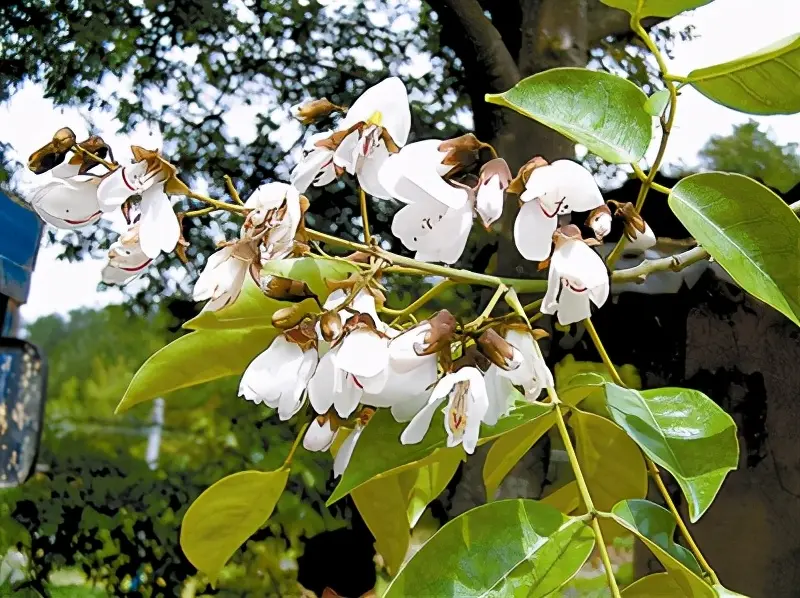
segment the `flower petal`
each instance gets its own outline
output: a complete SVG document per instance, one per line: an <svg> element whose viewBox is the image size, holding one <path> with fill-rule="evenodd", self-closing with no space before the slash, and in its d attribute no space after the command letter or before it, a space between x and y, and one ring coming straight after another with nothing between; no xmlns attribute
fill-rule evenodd
<svg viewBox="0 0 800 598"><path fill-rule="evenodd" d="M139 193L141 189L138 183L146 173L147 165L144 161L118 168L103 178L97 189L97 198L100 208L105 212L110 212L118 208L131 196Z"/></svg>
<svg viewBox="0 0 800 598"><path fill-rule="evenodd" d="M213 296L218 285L218 280L219 274L217 271L223 263L231 259L234 248L232 244L217 251L208 257L204 268L195 284L193 291L193 297L194 301L205 301Z"/></svg>
<svg viewBox="0 0 800 598"><path fill-rule="evenodd" d="M558 160L547 166L537 168L532 172L526 184L526 188L521 197L521 201L529 201L538 197L543 206L550 212L554 210L561 214L565 214L574 211L589 211L603 204L602 196L592 174L580 164L570 160Z"/></svg>
<svg viewBox="0 0 800 598"><path fill-rule="evenodd" d="M432 419L437 410L446 399L446 394L435 398L433 396L428 400L428 404L421 409L413 418L401 434L400 440L402 444L415 444L420 442L425 436L430 427Z"/></svg>
<svg viewBox="0 0 800 598"><path fill-rule="evenodd" d="M375 331L362 329L357 329L347 334L336 354L335 361L336 366L347 372L359 377L371 377L375 376L388 367L389 353L387 340L383 338Z"/></svg>
<svg viewBox="0 0 800 598"><path fill-rule="evenodd" d="M294 387L292 393L284 392L281 396L278 406L278 413L280 421L286 421L296 414L303 405L303 394L307 387L308 383L316 368L318 360L318 352L314 349L310 349L302 352L302 356L295 370L294 363L290 371L288 364L284 366L291 377ZM291 372L296 372L296 375L291 376Z"/></svg>
<svg viewBox="0 0 800 598"><path fill-rule="evenodd" d="M327 451L331 446L337 434L338 430L332 430L330 420L326 419L322 425L318 420L314 419L309 426L303 439L303 446L307 451L318 452Z"/></svg>
<svg viewBox="0 0 800 598"><path fill-rule="evenodd" d="M602 284L608 280L608 274L607 269L602 259L597 253L580 240L567 240L553 254L550 267L554 269L560 277L568 279L580 287L591 288Z"/></svg>
<svg viewBox="0 0 800 598"><path fill-rule="evenodd" d="M340 477L346 469L350 461L357 442L364 428L363 426L357 425L344 441L340 447L334 459L333 469L334 477Z"/></svg>
<svg viewBox="0 0 800 598"><path fill-rule="evenodd" d="M411 119L407 91L401 80L396 77L390 77L367 89L360 97L355 100L339 124L339 130L344 130L359 122L365 122L374 117L376 113L380 113L380 122L373 123L384 127L397 145L401 147L406 144L410 130Z"/></svg>
<svg viewBox="0 0 800 598"><path fill-rule="evenodd" d="M141 192L141 209L142 215L140 227L140 240L143 252L150 258L156 258L162 250L168 253L174 250L180 237L180 226L169 199L165 192L162 185L156 185Z"/></svg>
<svg viewBox="0 0 800 598"><path fill-rule="evenodd" d="M360 131L354 131L343 139L334 152L333 157L333 163L337 166L343 169L352 175L356 173L356 169L358 164L358 146L360 138Z"/></svg>
<svg viewBox="0 0 800 598"><path fill-rule="evenodd" d="M378 176L380 170L389 157L389 152L381 140L372 150L369 156L364 160L359 169L357 177L360 185L366 193L374 197L382 199L390 199L391 195L388 190L383 187Z"/></svg>
<svg viewBox="0 0 800 598"><path fill-rule="evenodd" d="M480 217L485 227L487 228L501 217L503 209L504 197L504 192L501 185L499 176L492 176L479 187L476 197L476 210Z"/></svg>
<svg viewBox="0 0 800 598"><path fill-rule="evenodd" d="M295 374L303 360L303 353L299 346L289 341L283 336L279 335L266 350L257 356L247 367L240 382L239 395L250 401L257 403L264 403L273 408L277 408L282 395L291 394L294 386Z"/></svg>
<svg viewBox="0 0 800 598"><path fill-rule="evenodd" d="M549 217L544 214L538 201L531 201L523 205L520 209L514 224L514 239L518 250L525 259L537 261L543 261L550 255L552 243L552 236L557 227L557 217Z"/></svg>
<svg viewBox="0 0 800 598"><path fill-rule="evenodd" d="M431 233L435 225L443 219L448 210L442 203L433 201L422 201L417 203L409 204L398 211L394 216L391 227L392 234L399 239L405 247L411 250L415 250L419 247L421 240Z"/></svg>
<svg viewBox="0 0 800 598"><path fill-rule="evenodd" d="M316 369L309 382L308 387L308 393L310 402L315 411L319 414L323 414L327 413L334 403L335 394L334 387L336 368L334 363L335 349L323 355L318 364Z"/></svg>
<svg viewBox="0 0 800 598"><path fill-rule="evenodd" d="M89 176L78 176L68 179L52 179L36 190L30 201L33 208L45 222L62 229L75 229L90 225L98 220L102 215L97 198L97 178Z"/></svg>
<svg viewBox="0 0 800 598"><path fill-rule="evenodd" d="M400 373L406 373L426 362L432 357L436 360L435 356L419 356L414 349L414 345L419 344L424 344L424 340L431 327L428 322L424 322L405 331L390 341L389 346L390 361L392 369Z"/></svg>
<svg viewBox="0 0 800 598"><path fill-rule="evenodd" d="M333 155L332 151L321 148L311 152L300 161L292 170L290 176L290 181L297 190L302 193L306 191L326 169L328 165L333 172L333 167L332 163Z"/></svg>
<svg viewBox="0 0 800 598"><path fill-rule="evenodd" d="M448 264L453 264L459 259L465 248L471 228L473 219L472 207L466 203L461 209L449 209L445 215L430 234L426 235L419 243L415 257L417 260L430 262L439 261Z"/></svg>
<svg viewBox="0 0 800 598"><path fill-rule="evenodd" d="M600 285L591 288L587 291L592 302L598 307L602 307L607 299L609 294L609 282L606 278Z"/></svg>
<svg viewBox="0 0 800 598"><path fill-rule="evenodd" d="M589 292L575 292L568 287L564 287L559 298L557 315L560 325L567 325L581 321L591 316Z"/></svg>
<svg viewBox="0 0 800 598"><path fill-rule="evenodd" d="M486 372L485 377L485 381L488 397L488 407L483 418L484 423L491 426L495 425L501 417L507 414L511 406L510 399L513 395L513 385L510 379L506 376L501 375L501 369L493 363Z"/></svg>
<svg viewBox="0 0 800 598"><path fill-rule="evenodd" d="M643 252L656 245L656 237L649 225L645 222L645 229L644 233L639 233L639 230L634 241L629 241L626 243L624 248L625 252Z"/></svg>

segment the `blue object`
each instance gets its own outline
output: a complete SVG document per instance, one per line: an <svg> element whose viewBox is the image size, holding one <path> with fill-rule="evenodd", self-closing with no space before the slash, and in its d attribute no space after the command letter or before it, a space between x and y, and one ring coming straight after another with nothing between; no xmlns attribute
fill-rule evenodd
<svg viewBox="0 0 800 598"><path fill-rule="evenodd" d="M43 223L33 211L23 204L11 199L8 195L0 191L0 294L10 298L18 303L24 303L29 295L30 284L43 227Z"/></svg>

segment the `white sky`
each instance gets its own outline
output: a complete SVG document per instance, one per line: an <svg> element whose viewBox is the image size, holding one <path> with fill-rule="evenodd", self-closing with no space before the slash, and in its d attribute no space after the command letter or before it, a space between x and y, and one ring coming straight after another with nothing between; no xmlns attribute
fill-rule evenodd
<svg viewBox="0 0 800 598"><path fill-rule="evenodd" d="M695 25L696 40L678 44L669 65L671 72L685 75L692 69L723 62L754 51L800 30L800 0L718 0L693 12L673 19L677 30L689 24ZM23 318L28 321L53 312L64 313L82 306L95 307L122 300L119 291L97 292L103 260L92 260L71 264L55 260L59 252L57 247L45 247L40 251L28 302L22 309ZM28 85L8 102L0 105L0 139L11 144L22 161L62 126L71 126L79 138L87 131L83 115L75 109L57 110L43 96L40 86ZM682 161L688 164L696 163L696 154L711 135L729 133L733 125L747 121L752 116L737 113L715 104L690 88L684 88L681 94L675 126L665 158L666 163ZM119 152L132 143L157 148L161 140L158 132L139 128L131 140L114 135L119 126L107 113L95 113L90 116L100 134ZM800 141L800 115L755 118L771 128L781 143ZM230 132L245 138L252 137L253 109L233 108L224 119ZM27 173L19 180L26 187L34 175ZM122 228L121 218L114 222ZM652 158L655 148L647 155Z"/></svg>

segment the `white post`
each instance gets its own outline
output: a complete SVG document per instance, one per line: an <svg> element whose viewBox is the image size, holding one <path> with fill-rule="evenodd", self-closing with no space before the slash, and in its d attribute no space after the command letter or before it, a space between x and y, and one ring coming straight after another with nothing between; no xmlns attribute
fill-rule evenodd
<svg viewBox="0 0 800 598"><path fill-rule="evenodd" d="M153 403L153 407L151 419L152 423L148 436L148 443L146 453L146 461L151 470L157 468L160 448L162 429L164 422L164 398L156 398Z"/></svg>

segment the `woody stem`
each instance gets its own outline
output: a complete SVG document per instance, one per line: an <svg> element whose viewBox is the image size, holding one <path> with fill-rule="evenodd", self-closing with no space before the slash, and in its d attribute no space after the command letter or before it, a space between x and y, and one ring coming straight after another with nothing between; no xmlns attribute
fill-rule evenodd
<svg viewBox="0 0 800 598"><path fill-rule="evenodd" d="M508 287L504 284L500 284L495 291L484 310L482 312L477 318L465 326L465 330L473 330L479 328L482 323L490 316L492 311L504 294L508 291Z"/></svg>

